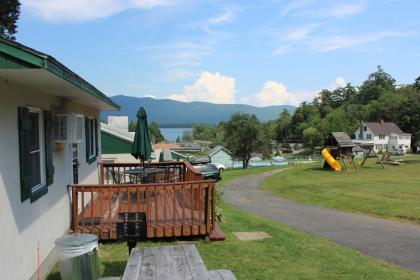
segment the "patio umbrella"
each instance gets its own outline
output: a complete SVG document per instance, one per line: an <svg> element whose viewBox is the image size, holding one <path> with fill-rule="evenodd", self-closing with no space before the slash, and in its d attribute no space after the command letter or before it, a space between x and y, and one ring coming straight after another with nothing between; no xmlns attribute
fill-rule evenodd
<svg viewBox="0 0 420 280"><path fill-rule="evenodd" d="M146 112L143 107L140 107L137 114L137 125L135 133L134 141L132 147L131 153L136 159L140 159L142 163L150 159L152 148L148 127L147 116ZM144 169L144 164L143 167Z"/></svg>

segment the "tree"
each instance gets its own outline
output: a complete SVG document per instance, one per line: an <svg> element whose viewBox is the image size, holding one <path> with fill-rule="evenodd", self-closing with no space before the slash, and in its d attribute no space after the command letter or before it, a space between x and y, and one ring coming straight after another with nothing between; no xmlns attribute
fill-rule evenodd
<svg viewBox="0 0 420 280"><path fill-rule="evenodd" d="M259 147L259 134L260 124L256 116L244 113L234 113L231 117L225 128L225 139L228 149L232 152L232 156L237 159L241 160L243 164L243 168L247 168L251 157L251 153L257 151Z"/></svg>
<svg viewBox="0 0 420 280"><path fill-rule="evenodd" d="M303 142L306 147L314 148L314 147L318 146L322 146L323 142L323 138L320 132L317 128L311 127L309 127L303 131Z"/></svg>
<svg viewBox="0 0 420 280"><path fill-rule="evenodd" d="M329 114L322 120L320 126L317 128L320 130L322 139L326 139L331 132L346 132L347 134L352 135L356 129L359 123L355 120L349 120L345 111L343 107L340 107Z"/></svg>
<svg viewBox="0 0 420 280"><path fill-rule="evenodd" d="M365 105L371 101L376 100L383 94L387 91L395 91L396 87L395 85L396 81L391 75L385 72L381 66L378 66L376 72L372 73L368 76L368 79L364 82L360 88L359 93L355 101Z"/></svg>
<svg viewBox="0 0 420 280"><path fill-rule="evenodd" d="M165 141L165 139L161 132L159 125L155 122L152 122L149 127L150 134L153 142L155 143L159 143L160 142Z"/></svg>
<svg viewBox="0 0 420 280"><path fill-rule="evenodd" d="M2 37L11 40L15 40L15 36L14 36L17 32L17 25L16 23L19 18L20 14L20 4L19 0L2 0L0 6L0 37Z"/></svg>
<svg viewBox="0 0 420 280"><path fill-rule="evenodd" d="M181 137L178 135L176 139L176 143L181 143Z"/></svg>
<svg viewBox="0 0 420 280"><path fill-rule="evenodd" d="M417 77L414 84L414 88L418 91L420 92L420 76L418 77Z"/></svg>
<svg viewBox="0 0 420 280"><path fill-rule="evenodd" d="M277 141L282 142L283 140L287 140L289 137L289 133L292 121L292 119L289 112L285 109L284 109L277 120L276 125L277 123L276 130L276 137Z"/></svg>
<svg viewBox="0 0 420 280"><path fill-rule="evenodd" d="M182 136L181 138L183 142L192 142L193 140L193 136L191 131L189 130L185 130L182 132Z"/></svg>
<svg viewBox="0 0 420 280"><path fill-rule="evenodd" d="M135 121L130 121L128 128L129 132L135 132L137 124Z"/></svg>
<svg viewBox="0 0 420 280"><path fill-rule="evenodd" d="M216 127L210 125L202 124L195 124L193 127L193 132L192 132L194 140L195 139L211 141L214 141L216 137Z"/></svg>
<svg viewBox="0 0 420 280"><path fill-rule="evenodd" d="M310 127L316 127L320 124L321 118L319 111L319 106L310 103L304 102L295 110L295 112L292 117L291 130L291 134L294 139L299 140L303 138L303 130L304 130Z"/></svg>
<svg viewBox="0 0 420 280"><path fill-rule="evenodd" d="M262 155L264 160L265 159L271 159L272 155L272 147L271 142L273 139L269 122L262 124L259 126L258 139L258 149L257 149Z"/></svg>

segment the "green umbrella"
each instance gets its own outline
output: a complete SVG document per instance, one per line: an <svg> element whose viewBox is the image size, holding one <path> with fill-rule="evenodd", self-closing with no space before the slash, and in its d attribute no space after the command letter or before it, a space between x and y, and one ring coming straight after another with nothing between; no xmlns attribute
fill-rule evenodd
<svg viewBox="0 0 420 280"><path fill-rule="evenodd" d="M137 125L135 133L134 141L132 147L131 153L136 159L140 159L142 163L150 159L151 154L152 150L151 140L150 139L147 120L147 116L146 112L143 107L140 107L137 116Z"/></svg>

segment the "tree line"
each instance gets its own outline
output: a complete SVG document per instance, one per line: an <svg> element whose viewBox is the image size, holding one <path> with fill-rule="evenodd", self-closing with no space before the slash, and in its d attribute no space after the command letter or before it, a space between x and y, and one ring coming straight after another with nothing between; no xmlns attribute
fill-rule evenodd
<svg viewBox="0 0 420 280"><path fill-rule="evenodd" d="M378 121L382 120L395 122L403 131L412 135L412 149L420 139L420 75L412 84L402 85L397 85L395 79L378 66L376 71L370 74L360 86L356 87L349 83L345 86L332 90L323 89L311 102L302 102L291 115L287 110L280 111L278 119L263 123L259 122L255 115L240 113L233 114L228 122L221 122L217 125L194 124L192 137L196 139L212 141L214 145L225 145L232 153L234 158L242 161L246 168L252 152L257 152L262 154L264 158L270 158L272 154L271 144L274 139L284 147L288 147L290 142L302 142L308 151L317 146L322 146L330 133L334 131L343 131L353 137L356 130L360 125L362 121Z"/></svg>

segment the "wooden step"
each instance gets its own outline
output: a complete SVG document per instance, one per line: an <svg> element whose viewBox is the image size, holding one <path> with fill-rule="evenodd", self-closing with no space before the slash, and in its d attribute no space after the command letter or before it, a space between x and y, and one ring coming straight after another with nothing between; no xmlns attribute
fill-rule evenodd
<svg viewBox="0 0 420 280"><path fill-rule="evenodd" d="M225 239L225 235L224 233L218 224L219 223L215 223L215 228L210 234L210 241L224 241Z"/></svg>

